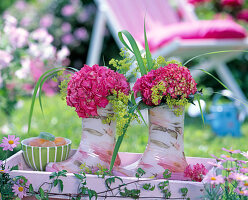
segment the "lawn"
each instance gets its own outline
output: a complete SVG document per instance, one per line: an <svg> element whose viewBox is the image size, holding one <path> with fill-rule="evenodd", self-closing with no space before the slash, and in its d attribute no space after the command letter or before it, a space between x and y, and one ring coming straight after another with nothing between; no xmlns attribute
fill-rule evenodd
<svg viewBox="0 0 248 200"><path fill-rule="evenodd" d="M41 113L37 100L35 107L32 123L31 135L27 135L27 126L30 103L30 99L26 99L22 100L23 106L15 111L13 115L13 124L15 129L14 133L22 139L32 136L37 136L42 131L50 132L56 136L60 136L68 138L72 140L73 148L77 148L79 144L81 136L81 122L73 108L68 107L65 102L61 100L59 96L52 97L43 97L44 111L44 117ZM204 126L200 118L190 118L186 113L185 118L185 128L184 132L185 144L185 152L186 156L208 157L212 154L218 155L222 154L221 147L239 149L244 151L248 151L248 121L242 125L242 132L243 136L241 138L225 137L216 137L211 131L210 127L206 125ZM148 138L148 128L144 125L133 124L129 129L126 137L121 146L121 151L133 152L137 152L141 153L144 152ZM6 122L4 116L0 114L0 127ZM1 139L4 135L2 133L0 137ZM0 153L1 159L4 159Z"/></svg>

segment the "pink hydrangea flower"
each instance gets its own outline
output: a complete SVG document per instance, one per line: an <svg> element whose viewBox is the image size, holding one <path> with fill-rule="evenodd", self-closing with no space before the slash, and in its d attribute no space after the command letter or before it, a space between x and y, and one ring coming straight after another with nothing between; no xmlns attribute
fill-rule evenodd
<svg viewBox="0 0 248 200"><path fill-rule="evenodd" d="M25 187L24 187L20 185L14 184L12 188L14 190L12 190L16 196L20 197L18 198L24 198L22 197L26 196L26 191Z"/></svg>
<svg viewBox="0 0 248 200"><path fill-rule="evenodd" d="M162 67L159 68L155 70L151 70L147 75L145 75L138 79L134 85L133 90L136 97L137 97L139 93L140 93L145 104L152 106L154 105L152 101L152 88L162 82L166 89L167 90L163 91L163 96L169 95L173 98L178 98L178 96L185 95L186 98L188 98L190 94L194 94L197 90L196 85L197 85L190 73L189 69L183 66L179 66L178 64L169 64L169 65ZM157 103L160 104L160 102Z"/></svg>
<svg viewBox="0 0 248 200"><path fill-rule="evenodd" d="M0 147L3 147L3 150L8 150L13 151L13 150L17 145L18 143L19 145L19 137L15 138L15 135L8 135L8 138L4 137L2 140L2 144L1 142Z"/></svg>
<svg viewBox="0 0 248 200"><path fill-rule="evenodd" d="M84 28L80 28L76 29L74 33L75 37L79 40L84 40L88 39L88 33L86 29Z"/></svg>
<svg viewBox="0 0 248 200"><path fill-rule="evenodd" d="M237 15L237 19L242 20L248 22L248 9L243 9L245 10L241 10Z"/></svg>
<svg viewBox="0 0 248 200"><path fill-rule="evenodd" d="M50 14L47 14L41 18L40 22L40 26L46 28L50 27L53 23L54 17L54 16Z"/></svg>
<svg viewBox="0 0 248 200"><path fill-rule="evenodd" d="M96 65L90 66L85 65L82 69L74 74L68 84L67 91L67 105L72 106L70 107L75 107L77 113L79 117L86 118L92 116L96 116L98 115L97 111L97 107L105 108L109 102L107 98L108 96L112 95L112 90L123 92L125 95L129 94L130 88L129 84L124 76L124 75L117 73L110 69Z"/></svg>
<svg viewBox="0 0 248 200"><path fill-rule="evenodd" d="M193 166L193 170L191 166L192 165L188 165L185 170L184 172L184 176L187 177L189 177L192 181L201 182L203 178L203 176L207 174L208 171L203 164L198 164L198 163L194 165Z"/></svg>
<svg viewBox="0 0 248 200"><path fill-rule="evenodd" d="M217 176L212 173L210 173L206 175L203 180L204 183L210 183L212 185L217 185L222 184L224 183L224 179L222 175L219 175Z"/></svg>
<svg viewBox="0 0 248 200"><path fill-rule="evenodd" d="M222 6L226 6L233 7L242 6L244 2L242 1L244 0L221 0L221 4Z"/></svg>
<svg viewBox="0 0 248 200"><path fill-rule="evenodd" d="M233 154L241 153L241 151L239 150L233 150L232 148L230 149L222 148L222 150L230 153Z"/></svg>

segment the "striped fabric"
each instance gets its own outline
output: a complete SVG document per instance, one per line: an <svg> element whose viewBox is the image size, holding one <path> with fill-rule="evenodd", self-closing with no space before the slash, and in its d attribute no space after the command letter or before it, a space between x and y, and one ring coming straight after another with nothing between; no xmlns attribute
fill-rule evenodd
<svg viewBox="0 0 248 200"><path fill-rule="evenodd" d="M45 171L45 166L46 168L47 163L52 162L59 162L63 161L67 159L71 148L71 142L67 142L67 144L63 146L49 147L36 147L30 146L25 144L25 140L23 140L21 144L22 144L22 147L24 159L27 164L34 170L39 171Z"/></svg>

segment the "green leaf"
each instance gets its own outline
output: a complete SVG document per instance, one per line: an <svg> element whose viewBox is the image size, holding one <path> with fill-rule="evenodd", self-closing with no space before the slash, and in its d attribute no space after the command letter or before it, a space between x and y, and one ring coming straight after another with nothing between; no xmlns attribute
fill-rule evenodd
<svg viewBox="0 0 248 200"><path fill-rule="evenodd" d="M201 105L200 100L198 95L196 95L196 98L200 109L202 121L203 121L203 125L205 126L204 116L203 113Z"/></svg>
<svg viewBox="0 0 248 200"><path fill-rule="evenodd" d="M32 98L32 102L31 103L29 115L28 120L28 133L30 133L31 122L32 118L33 111L35 102L35 100L38 90L40 84L43 78L48 74L54 71L58 70L58 68L53 68L55 69L51 69L42 74L39 79L35 86Z"/></svg>
<svg viewBox="0 0 248 200"><path fill-rule="evenodd" d="M58 179L59 187L60 191L63 192L63 188L64 184L63 186L63 181L60 179Z"/></svg>
<svg viewBox="0 0 248 200"><path fill-rule="evenodd" d="M136 43L136 42L133 37L128 31L124 30L119 32L118 31L118 36L120 40L123 44L126 47L135 55L138 65L140 69L141 74L142 76L148 73L147 72L147 71L145 66L141 55L138 47ZM123 37L122 34L124 34L128 40L133 50L128 46Z"/></svg>
<svg viewBox="0 0 248 200"><path fill-rule="evenodd" d="M167 168L163 173L163 175L164 179L168 179L171 178L171 174L172 174Z"/></svg>
<svg viewBox="0 0 248 200"><path fill-rule="evenodd" d="M29 187L29 192L31 193L35 192L34 191L32 184L30 184Z"/></svg>
<svg viewBox="0 0 248 200"><path fill-rule="evenodd" d="M35 195L36 199L41 200L42 198L37 194Z"/></svg>
<svg viewBox="0 0 248 200"><path fill-rule="evenodd" d="M148 71L151 71L153 67L153 62L152 57L150 52L148 43L147 39L146 30L145 23L145 19L144 21L144 32L145 44L146 58L148 67Z"/></svg>
<svg viewBox="0 0 248 200"><path fill-rule="evenodd" d="M39 189L40 195L40 196L42 199L45 198L45 193L43 189L41 188Z"/></svg>
<svg viewBox="0 0 248 200"><path fill-rule="evenodd" d="M58 179L55 179L53 183L54 187L56 187L58 183Z"/></svg>
<svg viewBox="0 0 248 200"><path fill-rule="evenodd" d="M50 133L46 132L40 132L39 138L51 141L54 141L55 140L55 136Z"/></svg>
<svg viewBox="0 0 248 200"><path fill-rule="evenodd" d="M86 177L79 174L75 174L74 172L74 176L79 179L82 180L84 180Z"/></svg>
<svg viewBox="0 0 248 200"><path fill-rule="evenodd" d="M115 183L115 179L117 179L121 181L123 184L123 180L119 177L115 176L115 177L108 178L105 180L105 184L108 189L112 189L110 187L112 183Z"/></svg>
<svg viewBox="0 0 248 200"><path fill-rule="evenodd" d="M140 178L142 176L146 173L142 168L138 168L137 171L136 175L135 173L136 178Z"/></svg>

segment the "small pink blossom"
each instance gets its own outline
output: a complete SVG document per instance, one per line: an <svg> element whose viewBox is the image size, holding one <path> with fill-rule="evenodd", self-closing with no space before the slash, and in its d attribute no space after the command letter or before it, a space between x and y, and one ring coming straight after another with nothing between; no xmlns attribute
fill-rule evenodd
<svg viewBox="0 0 248 200"><path fill-rule="evenodd" d="M240 173L248 173L248 168L247 167L244 167L240 168Z"/></svg>
<svg viewBox="0 0 248 200"><path fill-rule="evenodd" d="M68 45L72 44L75 40L73 35L69 33L67 35L66 33L63 37L62 35L62 40L63 44Z"/></svg>
<svg viewBox="0 0 248 200"><path fill-rule="evenodd" d="M184 176L187 177L189 177L192 181L201 182L204 176L205 175L206 175L208 171L203 164L198 164L198 163L194 165L193 164L193 168L192 170L191 165L188 165L185 170L184 172Z"/></svg>
<svg viewBox="0 0 248 200"><path fill-rule="evenodd" d="M246 152L242 152L241 154L248 159L248 151Z"/></svg>
<svg viewBox="0 0 248 200"><path fill-rule="evenodd" d="M240 190L240 188L236 188L234 191L238 194L244 196L248 196L248 190Z"/></svg>
<svg viewBox="0 0 248 200"><path fill-rule="evenodd" d="M76 29L74 33L75 37L79 40L84 40L88 39L88 33L86 29L84 28L80 28Z"/></svg>
<svg viewBox="0 0 248 200"><path fill-rule="evenodd" d="M211 183L209 184L214 185L223 184L224 183L224 179L222 175L219 175L217 176L212 173L210 173L206 175L203 180L204 183Z"/></svg>
<svg viewBox="0 0 248 200"><path fill-rule="evenodd" d="M6 51L0 50L0 70L8 66L12 60L13 58L13 56L9 53Z"/></svg>
<svg viewBox="0 0 248 200"><path fill-rule="evenodd" d="M242 6L244 2L242 1L244 0L221 0L221 4L222 6L235 7Z"/></svg>
<svg viewBox="0 0 248 200"><path fill-rule="evenodd" d="M197 5L205 3L210 1L212 0L188 0L188 2L194 5Z"/></svg>
<svg viewBox="0 0 248 200"><path fill-rule="evenodd" d="M221 155L221 157L228 161L236 161L237 159L232 157L228 155L223 155L225 154Z"/></svg>
<svg viewBox="0 0 248 200"><path fill-rule="evenodd" d="M12 188L14 190L12 190L16 196L20 197L18 198L24 198L22 197L26 196L26 191L25 187L15 184L14 184Z"/></svg>
<svg viewBox="0 0 248 200"><path fill-rule="evenodd" d="M112 90L123 92L125 95L129 94L130 88L129 84L123 74L120 74L110 69L96 65L90 66L85 65L82 69L74 74L68 84L67 91L67 105L72 106L70 107L75 107L77 113L79 117L86 118L92 116L96 116L98 115L97 111L97 107L105 108L109 102L107 98L108 96L112 95Z"/></svg>
<svg viewBox="0 0 248 200"><path fill-rule="evenodd" d="M62 24L61 28L63 32L67 33L71 31L71 27L70 23L65 22L65 23Z"/></svg>
<svg viewBox="0 0 248 200"><path fill-rule="evenodd" d="M212 154L211 155L212 157L216 159L217 162L221 162L222 163L226 162L226 160L219 158L216 156Z"/></svg>
<svg viewBox="0 0 248 200"><path fill-rule="evenodd" d="M229 178L233 180L240 181L248 181L248 176L245 175L241 173L231 173L228 178Z"/></svg>
<svg viewBox="0 0 248 200"><path fill-rule="evenodd" d="M19 137L15 138L15 135L8 135L8 138L4 137L3 136L2 143L1 142L0 147L3 147L3 150L8 150L13 151L13 150L17 145L18 144L20 143L18 142L20 138Z"/></svg>
<svg viewBox="0 0 248 200"><path fill-rule="evenodd" d="M59 61L64 61L62 60L66 59L66 57L70 55L70 53L69 49L65 46L63 46L62 49L57 52L57 57Z"/></svg>
<svg viewBox="0 0 248 200"><path fill-rule="evenodd" d="M50 27L53 23L54 17L54 16L50 14L47 14L41 18L40 22L40 26L46 28Z"/></svg>
<svg viewBox="0 0 248 200"><path fill-rule="evenodd" d="M223 165L221 164L223 163L217 162L209 162L207 163L215 167L220 169L224 169Z"/></svg>
<svg viewBox="0 0 248 200"><path fill-rule="evenodd" d="M28 31L22 28L15 28L11 29L11 30L9 34L9 39L12 46L16 48L21 48L25 46L26 45L27 45L29 35Z"/></svg>
<svg viewBox="0 0 248 200"><path fill-rule="evenodd" d="M63 7L61 11L62 15L67 17L73 15L75 12L75 7L72 5L67 5Z"/></svg>
<svg viewBox="0 0 248 200"><path fill-rule="evenodd" d="M27 3L23 0L18 0L15 4L16 9L21 10L19 11L23 11L27 6Z"/></svg>
<svg viewBox="0 0 248 200"><path fill-rule="evenodd" d="M33 38L33 39L38 41L42 43L49 44L53 41L53 36L49 34L47 30L44 28L39 28L35 30L31 33L31 38Z"/></svg>
<svg viewBox="0 0 248 200"><path fill-rule="evenodd" d="M230 149L222 148L222 150L230 153L233 154L241 153L241 151L239 150L233 150L232 148Z"/></svg>

